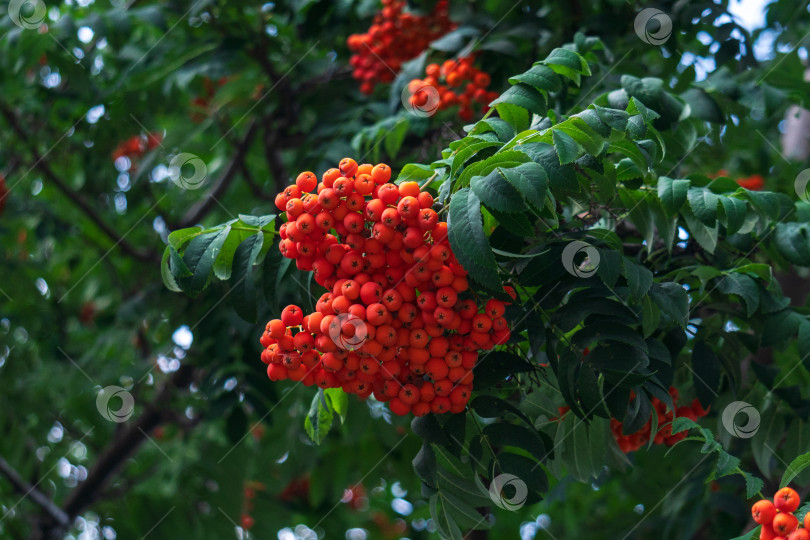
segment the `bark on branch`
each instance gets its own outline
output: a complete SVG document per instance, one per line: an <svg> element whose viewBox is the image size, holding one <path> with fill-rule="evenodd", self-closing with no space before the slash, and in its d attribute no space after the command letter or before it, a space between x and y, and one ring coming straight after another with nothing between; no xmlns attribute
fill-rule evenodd
<svg viewBox="0 0 810 540"><path fill-rule="evenodd" d="M255 120L249 124L246 134L236 148L236 151L227 167L222 175L212 187L204 199L194 204L186 213L182 219L178 228L184 228L196 225L214 206L218 197L221 197L236 176L237 172L241 170L245 156L258 130L258 125Z"/></svg>
<svg viewBox="0 0 810 540"><path fill-rule="evenodd" d="M66 182L50 168L44 156L39 151L34 142L23 128L12 109L0 101L0 111L6 119L17 136L30 151L34 160L32 167L36 168L72 202L81 209L96 226L127 254L140 260L153 261L157 260L155 255L151 252L137 249L123 237L99 215L79 193L70 188Z"/></svg>
<svg viewBox="0 0 810 540"><path fill-rule="evenodd" d="M69 525L70 520L67 514L52 502L50 498L28 482L4 459L0 456L0 473L8 479L15 491L19 493L36 504L43 509L48 516L55 522L63 526Z"/></svg>

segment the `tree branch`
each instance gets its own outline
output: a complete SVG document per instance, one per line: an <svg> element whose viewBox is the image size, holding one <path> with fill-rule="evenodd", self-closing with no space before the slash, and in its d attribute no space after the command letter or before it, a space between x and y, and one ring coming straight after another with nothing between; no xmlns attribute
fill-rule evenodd
<svg viewBox="0 0 810 540"><path fill-rule="evenodd" d="M0 102L0 110L19 138L28 148L34 159L33 167L36 168L90 218L102 232L115 242L115 246L120 246L123 251L129 255L140 260L153 261L157 260L152 252L138 250L108 224L87 202L81 195L70 188L67 183L54 173L45 160L45 156L40 154L35 144L22 127L13 111L4 103Z"/></svg>
<svg viewBox="0 0 810 540"><path fill-rule="evenodd" d="M69 516L53 503L51 499L22 478L23 477L0 456L0 472L9 480L15 491L23 495L35 503L43 509L53 521L63 526L69 525L70 521Z"/></svg>
<svg viewBox="0 0 810 540"><path fill-rule="evenodd" d="M216 198L221 196L229 186L234 179L237 172L241 169L244 158L249 148L258 129L258 123L254 120L249 125L245 136L236 148L236 152L222 175L219 179L212 187L204 199L194 204L186 213L182 219L178 228L184 228L196 225L213 207L216 203Z"/></svg>
<svg viewBox="0 0 810 540"><path fill-rule="evenodd" d="M96 500L109 480L148 437L150 432L170 417L165 406L169 399L173 388L186 388L192 380L193 368L185 364L160 388L154 401L148 404L143 412L134 422L125 424L124 428L108 446L100 454L88 472L86 480L79 484L70 494L63 504L63 511L70 518L75 517Z"/></svg>

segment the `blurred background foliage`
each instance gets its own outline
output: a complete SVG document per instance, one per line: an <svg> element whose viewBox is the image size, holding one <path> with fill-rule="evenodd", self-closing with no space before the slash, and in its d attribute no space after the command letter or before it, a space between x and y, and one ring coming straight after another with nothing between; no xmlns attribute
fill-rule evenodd
<svg viewBox="0 0 810 540"><path fill-rule="evenodd" d="M72 0L48 3L44 25L23 29L4 13L14 4L4 4L0 18L0 168L9 191L0 217L0 458L24 483L0 480L0 538L427 538L436 535L411 462L422 444L405 419L394 418L381 406L351 399L346 423L334 429L319 448L305 436L303 423L313 390L294 385L270 384L260 361L259 329L233 310L229 285L216 281L195 300L166 290L160 276L160 258L171 230L202 224L213 226L240 214L272 214L274 194L302 169L321 172L346 156L386 161L397 171L407 162L430 163L449 142L460 137L464 123L450 112L429 119L411 117L403 110L397 89L381 85L370 97L359 92L348 65L347 36L365 31L378 7L377 1L292 1L260 4L237 0L190 2ZM782 0L768 4L761 27L752 32L729 15L729 1L658 2L654 5L672 17L674 33L662 48L638 39L632 21L646 2L450 1L451 18L480 37L478 62L491 76L493 90L581 32L601 38L612 57L602 75L587 80L577 95L557 96L563 111L618 86L620 74L659 77L681 92L694 83L729 100L720 104L732 112L742 93L758 86L757 102L764 105L747 116L733 116L720 136L684 155L682 169L706 174L725 169L734 178L761 174L768 189L793 195L793 178L807 163L783 158L779 143L788 103L807 99L803 81L810 18L804 4ZM516 512L496 511L493 538L717 538L718 531L740 533L748 522L746 502L739 497L740 476L705 483L709 465L700 464L693 448L679 447L665 458L665 447L635 452L631 466L606 470L590 486L565 478L554 481L545 500ZM295 270L263 276L268 294L257 319L267 320L285 303L306 303L305 275ZM200 189L186 191L168 179L168 164L181 151L199 156L207 164L207 179ZM102 386L118 385L133 393L135 409L124 424L105 420L96 408L96 396ZM784 291L803 306L804 285ZM683 475L695 467L707 467L706 474ZM134 136L136 152L121 153ZM29 486L44 497L23 497Z"/></svg>

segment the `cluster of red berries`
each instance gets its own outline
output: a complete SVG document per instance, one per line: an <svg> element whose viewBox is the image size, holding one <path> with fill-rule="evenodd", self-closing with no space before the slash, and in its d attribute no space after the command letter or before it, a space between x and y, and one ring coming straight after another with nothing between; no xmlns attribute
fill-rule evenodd
<svg viewBox="0 0 810 540"><path fill-rule="evenodd" d="M797 492L791 488L785 487L776 492L773 501L765 499L756 502L752 507L752 516L755 522L762 525L759 540L810 540L810 512L804 515L803 528L800 528L799 519L793 514L799 507L801 501Z"/></svg>
<svg viewBox="0 0 810 540"><path fill-rule="evenodd" d="M653 396L651 401L657 415L658 432L652 434L652 419L648 420L644 427L635 433L627 435L622 434L622 422L612 417L611 422L611 430L622 452L627 453L637 450L648 443L652 436L654 444L664 444L668 446L672 446L686 437L687 431L672 435L672 422L676 416L689 418L694 421L706 415L708 411L702 407L698 400L694 399L689 406L677 406L679 394L675 387L670 387L669 392L676 410L669 410L666 404Z"/></svg>
<svg viewBox="0 0 810 540"><path fill-rule="evenodd" d="M275 199L276 206L286 212L287 222L280 227L280 253L295 260L298 269L314 272L314 281L328 289L317 302L315 312L305 316L299 306L286 306L279 319L269 320L261 339L270 380L290 379L323 388L339 387L347 392L389 403L390 410L398 415L461 412L469 400L478 352L506 342L510 335L503 301L490 298L482 311L473 299L462 297L468 288L467 273L453 254L447 238L447 226L432 208L433 197L415 182L390 183L392 171L386 164L359 164L345 157L336 168L325 171L320 182L313 172L304 172Z"/></svg>
<svg viewBox="0 0 810 540"><path fill-rule="evenodd" d="M263 491L266 486L260 482L252 481L246 483L243 490L244 500L243 505L243 509L240 521L242 529L249 530L254 526L255 521L250 513L253 509L253 500L255 497L257 491Z"/></svg>
<svg viewBox="0 0 810 540"><path fill-rule="evenodd" d="M157 132L146 135L135 135L120 143L115 149L112 154L113 162L122 157L127 157L130 161L130 169L134 170L136 161L142 157L146 152L159 146L163 139L162 133Z"/></svg>
<svg viewBox="0 0 810 540"><path fill-rule="evenodd" d="M0 213L2 213L5 208L6 203L8 196L9 190L6 183L4 176L0 175Z"/></svg>
<svg viewBox="0 0 810 540"><path fill-rule="evenodd" d="M353 54L350 59L354 78L361 82L360 90L365 94L371 94L376 84L391 82L403 63L419 55L434 40L455 28L448 15L448 1L438 0L431 14L424 16L418 16L404 11L407 2L400 0L383 0L383 9L375 15L374 20L367 33L350 35L346 42Z"/></svg>
<svg viewBox="0 0 810 540"><path fill-rule="evenodd" d="M426 66L426 77L422 79L415 79L409 82L408 89L411 95L409 101L412 107L422 110L426 107L431 109L442 110L455 106L459 106L458 116L465 121L471 121L474 115L473 104L479 103L484 113L489 109L488 104L500 95L496 92L487 90L491 81L490 76L473 65L474 59L472 55L454 60L447 60L441 65L433 63Z"/></svg>

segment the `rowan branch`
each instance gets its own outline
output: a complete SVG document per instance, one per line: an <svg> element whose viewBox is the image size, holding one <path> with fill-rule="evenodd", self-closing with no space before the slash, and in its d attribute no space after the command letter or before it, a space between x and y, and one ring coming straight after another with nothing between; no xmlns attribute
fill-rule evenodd
<svg viewBox="0 0 810 540"><path fill-rule="evenodd" d="M40 154L35 144L22 127L14 112L4 103L0 101L0 110L18 137L28 148L34 160L32 167L37 169L77 206L81 209L96 226L127 254L140 260L153 261L157 260L154 253L137 249L123 237L98 214L79 193L71 189L66 182L51 169L44 155Z"/></svg>
<svg viewBox="0 0 810 540"><path fill-rule="evenodd" d="M194 204L186 213L182 219L178 228L184 228L194 226L213 208L216 203L216 199L222 195L227 189L236 176L236 173L241 170L244 158L253 141L258 129L258 123L254 120L249 124L246 134L236 148L236 152L220 178L212 187L204 199Z"/></svg>
<svg viewBox="0 0 810 540"><path fill-rule="evenodd" d="M63 526L69 525L70 520L67 514L52 502L50 498L28 482L24 480L20 474L4 459L0 456L0 473L8 479L15 491L19 493L39 506L57 523Z"/></svg>
<svg viewBox="0 0 810 540"><path fill-rule="evenodd" d="M69 495L63 505L63 512L71 518L76 516L97 499L110 479L128 459L148 439L148 434L171 417L166 406L169 401L172 390L176 388L186 388L192 380L193 370L192 366L183 366L159 389L156 398L146 406L142 414L133 422L125 424L125 426L99 455L94 464L88 472L86 480L80 483Z"/></svg>

